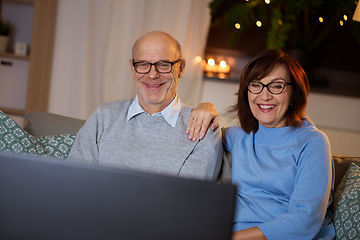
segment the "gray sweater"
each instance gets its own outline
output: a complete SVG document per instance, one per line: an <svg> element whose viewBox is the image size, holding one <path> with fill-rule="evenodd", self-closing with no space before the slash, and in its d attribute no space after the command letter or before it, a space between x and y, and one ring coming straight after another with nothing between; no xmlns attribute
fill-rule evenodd
<svg viewBox="0 0 360 240"><path fill-rule="evenodd" d="M144 113L139 114L127 121L127 113L132 100L118 101L103 104L97 109L92 114L78 133L74 144L69 155L69 159L75 159L105 166L117 167L163 174L184 176L184 177L208 180L216 180L218 174L220 169L222 153L221 133L219 129L215 131L208 130L204 139L196 142L189 140L186 131L187 124L192 108L183 104L175 128L168 124L162 116L150 116Z"/></svg>

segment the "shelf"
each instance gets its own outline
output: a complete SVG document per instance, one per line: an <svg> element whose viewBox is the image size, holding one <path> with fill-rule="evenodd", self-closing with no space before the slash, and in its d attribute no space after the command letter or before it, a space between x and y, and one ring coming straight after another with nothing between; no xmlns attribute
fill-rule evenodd
<svg viewBox="0 0 360 240"><path fill-rule="evenodd" d="M20 116L24 116L25 114L25 110L21 110L9 108L6 108L0 107L0 110L4 112L6 114L8 114Z"/></svg>
<svg viewBox="0 0 360 240"><path fill-rule="evenodd" d="M0 53L0 57L4 57L9 58L23 60L28 60L26 61L30 60L30 56L26 56L16 55L12 53Z"/></svg>
<svg viewBox="0 0 360 240"><path fill-rule="evenodd" d="M34 4L35 0L4 0L2 1L9 2L14 2L27 3Z"/></svg>

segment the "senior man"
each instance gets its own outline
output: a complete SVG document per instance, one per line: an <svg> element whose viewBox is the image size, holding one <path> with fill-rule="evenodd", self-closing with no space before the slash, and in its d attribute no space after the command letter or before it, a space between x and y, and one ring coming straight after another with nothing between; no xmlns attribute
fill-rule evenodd
<svg viewBox="0 0 360 240"><path fill-rule="evenodd" d="M182 103L176 91L178 80L184 75L185 61L182 57L180 44L169 34L159 31L155 31L146 34L137 40L134 44L130 61L131 73L137 89L137 94L135 99L105 103L95 110L78 133L74 144L69 155L69 159L78 159L100 165L110 166L170 175L177 175L190 178L209 180L216 180L220 169L222 152L221 135L219 129L213 131L209 130L201 140L195 141L190 140L186 129L191 112L193 108Z"/></svg>

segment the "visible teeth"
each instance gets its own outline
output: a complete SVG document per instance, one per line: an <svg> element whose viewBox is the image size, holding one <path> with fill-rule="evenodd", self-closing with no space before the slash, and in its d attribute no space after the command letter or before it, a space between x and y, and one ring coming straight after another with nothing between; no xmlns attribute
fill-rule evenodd
<svg viewBox="0 0 360 240"><path fill-rule="evenodd" d="M275 105L259 105L261 109L271 109L275 107Z"/></svg>
<svg viewBox="0 0 360 240"><path fill-rule="evenodd" d="M151 85L147 84L148 87L157 87L161 85L162 84L155 85Z"/></svg>

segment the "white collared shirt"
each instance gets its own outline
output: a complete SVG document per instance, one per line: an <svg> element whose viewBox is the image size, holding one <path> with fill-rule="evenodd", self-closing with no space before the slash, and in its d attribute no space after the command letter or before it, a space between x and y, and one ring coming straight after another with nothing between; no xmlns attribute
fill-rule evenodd
<svg viewBox="0 0 360 240"><path fill-rule="evenodd" d="M164 118L171 126L175 128L178 117L180 113L181 107L181 103L180 98L176 95L173 101L163 110L161 112L152 114L151 116L163 116ZM138 96L136 96L133 102L130 106L128 110L127 117L127 121L128 121L133 117L139 114L144 113L150 116L141 106L139 101Z"/></svg>

